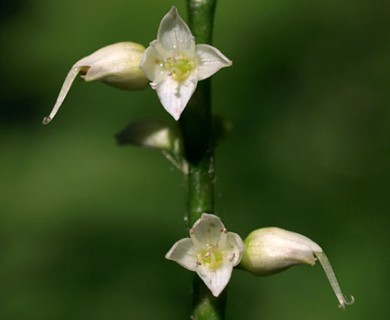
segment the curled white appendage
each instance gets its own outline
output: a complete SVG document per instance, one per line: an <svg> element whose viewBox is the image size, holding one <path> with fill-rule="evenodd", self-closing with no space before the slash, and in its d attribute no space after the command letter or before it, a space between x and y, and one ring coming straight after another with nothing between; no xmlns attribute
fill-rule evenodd
<svg viewBox="0 0 390 320"><path fill-rule="evenodd" d="M72 67L72 68L67 75L67 76L62 86L59 94L55 104L52 110L49 115L43 119L42 123L45 125L51 122L52 120L55 116L63 102L71 87L75 79L78 75L80 72L82 68L81 66L76 66L76 65Z"/></svg>
<svg viewBox="0 0 390 320"><path fill-rule="evenodd" d="M344 309L346 305L350 305L354 303L355 299L352 295L347 298L342 292L334 272L330 263L327 257L324 252L320 251L322 252L314 252L315 255L318 259L325 272L327 277L336 296L339 302L339 308Z"/></svg>

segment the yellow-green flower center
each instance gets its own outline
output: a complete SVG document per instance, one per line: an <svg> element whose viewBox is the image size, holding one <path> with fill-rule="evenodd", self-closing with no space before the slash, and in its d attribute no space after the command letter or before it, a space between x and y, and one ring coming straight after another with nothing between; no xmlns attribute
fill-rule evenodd
<svg viewBox="0 0 390 320"><path fill-rule="evenodd" d="M198 252L198 261L201 265L205 265L206 266L211 270L215 270L219 268L223 262L223 256L221 252L218 247L211 245L207 245L207 246L202 249L202 250Z"/></svg>
<svg viewBox="0 0 390 320"><path fill-rule="evenodd" d="M164 60L162 64L163 69L165 69L174 80L179 81L184 81L189 76L191 72L195 67L195 62L191 59L183 55L182 55L174 57L170 57Z"/></svg>

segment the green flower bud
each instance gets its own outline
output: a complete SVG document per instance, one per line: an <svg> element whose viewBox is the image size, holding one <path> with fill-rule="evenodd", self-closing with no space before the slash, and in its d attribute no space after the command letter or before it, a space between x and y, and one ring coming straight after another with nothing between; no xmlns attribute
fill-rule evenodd
<svg viewBox="0 0 390 320"><path fill-rule="evenodd" d="M324 270L339 302L339 307L344 309L346 305L352 304L355 299L351 296L348 300L343 294L330 264L321 247L310 239L302 235L276 227L270 227L256 230L250 233L244 241L245 246L245 250L240 264L240 268L248 271L255 275L261 276L270 275L284 270L294 265L301 264L305 264L314 265L317 259L318 259Z"/></svg>
<svg viewBox="0 0 390 320"><path fill-rule="evenodd" d="M86 82L93 81L100 81L120 89L127 90L138 90L146 88L149 82L144 73L140 67L141 60L145 49L142 45L131 42L120 42L102 48L75 63L69 72L60 91L58 98L49 116L43 119L43 124L48 124L54 117L58 111L75 79L79 74Z"/></svg>

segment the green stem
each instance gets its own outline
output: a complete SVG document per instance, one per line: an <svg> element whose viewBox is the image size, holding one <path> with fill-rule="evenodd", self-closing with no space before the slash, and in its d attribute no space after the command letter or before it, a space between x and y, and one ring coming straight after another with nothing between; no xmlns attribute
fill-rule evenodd
<svg viewBox="0 0 390 320"><path fill-rule="evenodd" d="M184 140L185 154L189 165L187 178L188 184L188 208L187 214L188 226L192 226L202 213L214 213L214 155L211 142L211 115L210 92L210 84L207 80L198 84L198 87L181 118L180 123Z"/></svg>
<svg viewBox="0 0 390 320"><path fill-rule="evenodd" d="M211 113L211 84L209 79L198 83L197 89L188 104L180 119L180 125L183 136L186 158L189 164L188 184L189 192L188 222L190 226L198 219L202 212L213 213L214 207L214 157L212 145L211 129L212 125ZM212 35L213 18L215 9L216 0L187 0L189 15L189 25L197 43L211 43Z"/></svg>
<svg viewBox="0 0 390 320"><path fill-rule="evenodd" d="M212 37L214 18L215 9L217 0L187 0L187 5L189 16L189 25L197 43L212 44Z"/></svg>
<svg viewBox="0 0 390 320"><path fill-rule="evenodd" d="M214 182L215 178L214 163L214 151L212 146L211 131L212 124L211 115L211 84L208 79L199 83L197 89L186 108L180 119L180 126L183 134L186 157L189 165L188 178L188 210L187 215L188 225L192 226L202 213L214 213ZM193 303L192 320L223 320L226 300L226 292L224 292L217 298L212 295L210 291L196 275L193 285ZM214 15L216 0L187 0L187 4L189 15L189 25L197 43L204 43L211 44Z"/></svg>

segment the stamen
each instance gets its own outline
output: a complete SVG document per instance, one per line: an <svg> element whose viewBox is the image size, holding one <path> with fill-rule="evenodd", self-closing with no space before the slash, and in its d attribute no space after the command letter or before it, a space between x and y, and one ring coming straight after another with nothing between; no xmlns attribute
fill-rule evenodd
<svg viewBox="0 0 390 320"><path fill-rule="evenodd" d="M183 81L188 78L188 77L193 69L195 68L195 64L193 60L183 55L178 55L180 56L170 57L164 60L165 61L159 65L168 72L168 76L172 77L174 80L179 81Z"/></svg>
<svg viewBox="0 0 390 320"><path fill-rule="evenodd" d="M355 299L354 297L350 295L348 299L342 292L334 272L330 263L327 257L324 252L314 252L315 255L318 259L325 272L327 277L336 296L339 302L339 308L344 309L346 305L351 305L354 303Z"/></svg>

